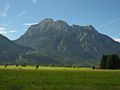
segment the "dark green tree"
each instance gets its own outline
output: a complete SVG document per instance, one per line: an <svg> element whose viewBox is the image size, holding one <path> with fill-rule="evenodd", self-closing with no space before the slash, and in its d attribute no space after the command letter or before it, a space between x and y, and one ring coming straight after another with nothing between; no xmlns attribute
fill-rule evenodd
<svg viewBox="0 0 120 90"><path fill-rule="evenodd" d="M120 59L118 55L114 54L112 55L103 55L101 61L100 65L102 69L120 69Z"/></svg>
<svg viewBox="0 0 120 90"><path fill-rule="evenodd" d="M36 66L36 69L40 68L39 67L38 63Z"/></svg>
<svg viewBox="0 0 120 90"><path fill-rule="evenodd" d="M115 54L116 55L112 55L111 58L111 67L114 69L120 68L120 60L119 56Z"/></svg>
<svg viewBox="0 0 120 90"><path fill-rule="evenodd" d="M105 69L107 66L107 55L103 55L101 61L101 65L100 63L101 68Z"/></svg>
<svg viewBox="0 0 120 90"><path fill-rule="evenodd" d="M8 65L7 64L3 67L7 68Z"/></svg>

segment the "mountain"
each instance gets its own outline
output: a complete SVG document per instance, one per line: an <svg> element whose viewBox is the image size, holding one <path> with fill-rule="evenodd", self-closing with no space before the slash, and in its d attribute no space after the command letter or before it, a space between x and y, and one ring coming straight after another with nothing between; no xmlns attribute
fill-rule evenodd
<svg viewBox="0 0 120 90"><path fill-rule="evenodd" d="M7 38L4 36L0 34L0 62L3 63L10 63L15 62L15 61L18 57L20 53L24 53L30 50L33 50L31 48L19 45L11 41Z"/></svg>
<svg viewBox="0 0 120 90"><path fill-rule="evenodd" d="M66 22L61 20L55 21L54 20L50 18L47 18L45 19L39 23L31 26L26 32L26 33L16 40L14 42L21 45L28 46L29 46L35 49L37 52L42 53L41 55L40 53L41 57L44 52L44 55L51 58L51 60L56 61L59 63L66 64L88 64L92 64L98 62L98 61L103 54L120 54L120 44L111 38L106 35L100 33L91 25L85 26L73 25L71 26L66 23ZM45 62L41 59L39 60L36 61L40 61ZM57 59L55 58L53 57L57 57ZM49 62L52 63L52 61ZM34 59L33 57L32 60Z"/></svg>

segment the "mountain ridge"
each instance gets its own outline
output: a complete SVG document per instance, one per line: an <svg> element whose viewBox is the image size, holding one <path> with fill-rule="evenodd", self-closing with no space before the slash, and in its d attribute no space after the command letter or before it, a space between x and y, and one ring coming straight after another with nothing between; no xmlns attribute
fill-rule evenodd
<svg viewBox="0 0 120 90"><path fill-rule="evenodd" d="M0 62L3 63L14 63L12 62L16 63L15 62L18 57L20 53L24 53L30 50L34 50L32 49L31 48L19 45L11 41L6 37L0 34Z"/></svg>
<svg viewBox="0 0 120 90"><path fill-rule="evenodd" d="M120 54L120 44L116 42L111 38L106 35L100 33L91 25L84 26L74 25L71 26L69 25L64 21L60 20L54 21L53 19L49 18L42 20L41 22L35 25L32 25L26 32L26 33L16 40L14 41L20 45L29 46L37 50L38 51L43 51L48 52L45 54L49 56L47 53L54 53L51 55L55 55L58 56L62 58L61 61L65 61L66 58L69 63L70 60L71 64L73 63L78 64L86 62L94 61L99 60L103 53L104 54L112 54L112 53L116 54Z"/></svg>

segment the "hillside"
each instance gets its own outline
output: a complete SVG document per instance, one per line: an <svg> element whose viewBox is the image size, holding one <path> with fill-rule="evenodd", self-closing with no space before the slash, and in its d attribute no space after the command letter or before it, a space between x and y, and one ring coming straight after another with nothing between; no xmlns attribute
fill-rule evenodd
<svg viewBox="0 0 120 90"><path fill-rule="evenodd" d="M23 46L16 44L15 43L11 41L7 38L4 36L0 34L0 62L3 63L10 63L15 62L15 61L18 57L20 53L24 53L28 51L33 50L31 48Z"/></svg>

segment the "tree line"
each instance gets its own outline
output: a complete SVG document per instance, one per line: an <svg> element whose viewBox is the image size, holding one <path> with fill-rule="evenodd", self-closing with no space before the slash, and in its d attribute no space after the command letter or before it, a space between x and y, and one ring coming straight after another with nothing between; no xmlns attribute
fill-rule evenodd
<svg viewBox="0 0 120 90"><path fill-rule="evenodd" d="M118 55L114 54L112 55L104 55L102 56L100 65L101 69L120 69L120 57Z"/></svg>

